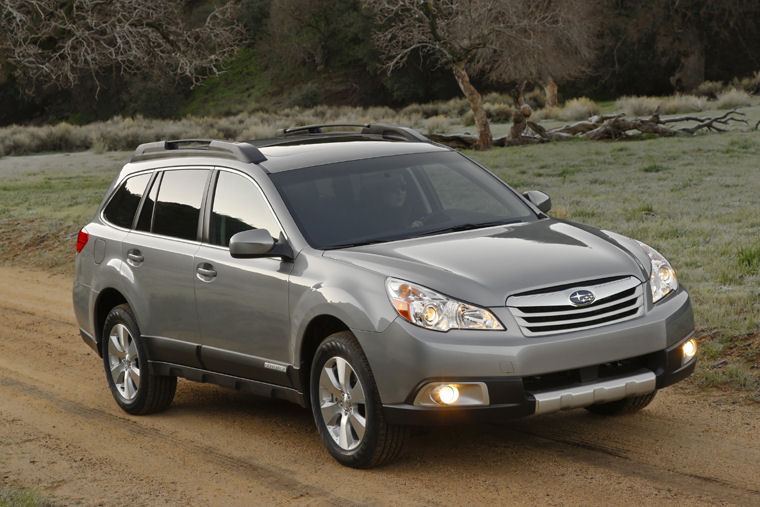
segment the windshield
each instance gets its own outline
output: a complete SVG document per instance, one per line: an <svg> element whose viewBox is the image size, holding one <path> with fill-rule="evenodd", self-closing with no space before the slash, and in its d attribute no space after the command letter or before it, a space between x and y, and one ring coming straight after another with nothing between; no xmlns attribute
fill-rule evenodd
<svg viewBox="0 0 760 507"><path fill-rule="evenodd" d="M314 248L327 249L396 240L521 221L536 220L536 215L505 184L457 152L443 152L381 157L281 172L270 175L309 244Z"/></svg>

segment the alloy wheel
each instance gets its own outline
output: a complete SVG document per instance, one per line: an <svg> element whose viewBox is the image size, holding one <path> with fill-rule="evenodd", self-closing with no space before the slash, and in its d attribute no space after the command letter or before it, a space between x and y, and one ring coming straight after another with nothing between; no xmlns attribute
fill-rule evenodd
<svg viewBox="0 0 760 507"><path fill-rule="evenodd" d="M366 405L364 389L356 373L350 364L343 357L335 356L326 361L320 375L319 384L319 405L324 423L330 435L336 444L344 451L351 451L360 445L365 435L367 423L366 416Z"/></svg>
<svg viewBox="0 0 760 507"><path fill-rule="evenodd" d="M140 360L136 343L127 326L121 323L117 323L112 328L109 334L108 351L108 360L112 379L120 396L127 401L134 400L139 390L141 373L140 366Z"/></svg>

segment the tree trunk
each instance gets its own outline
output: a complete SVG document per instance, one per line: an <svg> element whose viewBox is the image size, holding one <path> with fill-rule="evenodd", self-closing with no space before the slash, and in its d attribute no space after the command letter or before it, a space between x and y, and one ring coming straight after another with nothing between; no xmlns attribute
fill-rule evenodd
<svg viewBox="0 0 760 507"><path fill-rule="evenodd" d="M544 83L544 89L546 98L545 103L545 107L558 107L558 87L556 83L550 75Z"/></svg>
<svg viewBox="0 0 760 507"><path fill-rule="evenodd" d="M468 75L464 68L463 64L455 64L451 66L457 83L467 99L473 112L475 123L478 129L478 141L475 146L479 149L487 149L492 146L493 140L485 109L483 107L481 96L471 83Z"/></svg>

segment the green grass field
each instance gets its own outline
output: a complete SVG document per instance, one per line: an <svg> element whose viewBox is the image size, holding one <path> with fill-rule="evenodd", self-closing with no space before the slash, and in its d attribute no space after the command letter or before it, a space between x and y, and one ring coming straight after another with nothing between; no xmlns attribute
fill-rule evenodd
<svg viewBox="0 0 760 507"><path fill-rule="evenodd" d="M747 392L748 398L760 402L760 211L760 131L742 125L729 133L621 142L574 141L467 153L493 170L519 191L539 188L552 196L554 216L619 232L652 245L670 260L692 297L701 346L701 365L692 383L704 386L730 386ZM89 220L110 181L130 155L126 152L82 152L0 158L0 262L73 274L74 246L78 229ZM760 119L760 105L745 109L752 126ZM497 125L495 131L507 130L505 125Z"/></svg>

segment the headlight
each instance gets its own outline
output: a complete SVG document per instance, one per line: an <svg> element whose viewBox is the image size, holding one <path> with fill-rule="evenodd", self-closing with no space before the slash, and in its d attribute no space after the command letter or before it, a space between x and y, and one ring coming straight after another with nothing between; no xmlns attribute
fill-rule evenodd
<svg viewBox="0 0 760 507"><path fill-rule="evenodd" d="M495 316L487 310L449 298L425 287L394 278L387 278L386 283L386 289L391 302L398 313L409 322L424 328L442 331L454 329L504 330L504 328Z"/></svg>
<svg viewBox="0 0 760 507"><path fill-rule="evenodd" d="M650 258L652 270L650 278L650 286L652 294L652 298L655 303L671 292L678 288L678 283L675 271L666 259L658 252L644 243L636 241Z"/></svg>

